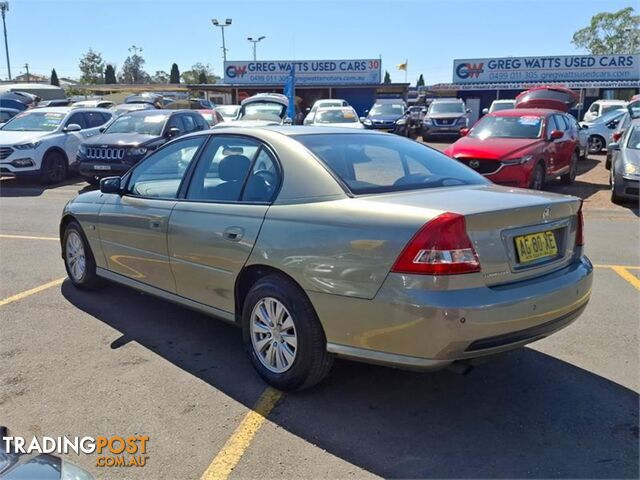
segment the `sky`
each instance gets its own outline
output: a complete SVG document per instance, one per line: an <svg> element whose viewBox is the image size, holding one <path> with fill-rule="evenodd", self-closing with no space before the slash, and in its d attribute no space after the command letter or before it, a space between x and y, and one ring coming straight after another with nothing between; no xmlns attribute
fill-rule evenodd
<svg viewBox="0 0 640 480"><path fill-rule="evenodd" d="M12 72L13 76L25 73L24 63L28 63L30 72L48 75L54 67L60 77L79 78L78 62L81 56L90 48L100 52L106 62L121 66L131 46L142 47L146 71L152 75L158 70L169 71L172 63L177 63L181 71L188 70L195 62L209 63L217 75L222 75L221 31L211 25L211 18L231 18L233 23L225 32L229 60L252 60L252 47L247 37L267 36L258 46L258 60L368 59L381 57L383 71L388 70L394 82L405 81L405 73L397 70L396 65L408 59L408 81L414 84L422 72L427 85L452 81L452 59L509 56L585 54L570 43L573 32L587 25L594 14L604 11L615 11L637 3L631 0L454 0L450 1L408 0L344 0L340 1L310 0L210 0L206 1L176 0L8 0L10 5L6 18ZM0 78L7 78L6 57L0 48Z"/></svg>

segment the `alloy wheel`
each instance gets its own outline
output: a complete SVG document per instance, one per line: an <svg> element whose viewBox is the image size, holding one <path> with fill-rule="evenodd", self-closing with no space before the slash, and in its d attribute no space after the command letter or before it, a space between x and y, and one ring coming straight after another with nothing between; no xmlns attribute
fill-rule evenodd
<svg viewBox="0 0 640 480"><path fill-rule="evenodd" d="M596 154L600 152L603 148L603 143L601 138L597 136L591 136L588 140L588 147L589 153L593 153Z"/></svg>
<svg viewBox="0 0 640 480"><path fill-rule="evenodd" d="M296 358L298 341L294 321L286 307L277 299L270 297L262 298L254 307L251 316L251 340L254 351L262 365L272 372L277 373L283 373L290 369Z"/></svg>
<svg viewBox="0 0 640 480"><path fill-rule="evenodd" d="M69 272L73 280L77 282L81 281L85 274L86 264L86 260L84 246L79 234L75 231L70 231L67 236L65 248L66 252L66 260Z"/></svg>

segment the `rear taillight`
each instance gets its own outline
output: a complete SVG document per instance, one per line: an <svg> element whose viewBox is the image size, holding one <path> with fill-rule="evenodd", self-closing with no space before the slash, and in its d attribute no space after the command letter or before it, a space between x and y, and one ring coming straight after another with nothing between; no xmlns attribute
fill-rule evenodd
<svg viewBox="0 0 640 480"><path fill-rule="evenodd" d="M480 265L477 255L467 234L464 216L448 212L438 216L423 226L414 236L402 252L392 268L392 272L401 273L437 275L445 275L471 273L480 271Z"/></svg>
<svg viewBox="0 0 640 480"><path fill-rule="evenodd" d="M612 134L612 138L613 142L618 142L622 136L622 132L621 131L617 131Z"/></svg>
<svg viewBox="0 0 640 480"><path fill-rule="evenodd" d="M583 229L584 223L582 209L582 201L579 208L577 215L577 222L576 229L575 246L580 247L584 246L584 240Z"/></svg>

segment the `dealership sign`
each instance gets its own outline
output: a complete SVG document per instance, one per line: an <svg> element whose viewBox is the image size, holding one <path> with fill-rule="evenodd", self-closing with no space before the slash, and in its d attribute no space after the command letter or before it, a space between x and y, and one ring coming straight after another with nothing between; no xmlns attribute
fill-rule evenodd
<svg viewBox="0 0 640 480"><path fill-rule="evenodd" d="M284 85L287 78L292 68L295 68L296 85L337 85L376 84L381 82L381 59L360 59L358 60L323 60L301 61L228 61L224 63L224 80L226 84L247 85Z"/></svg>
<svg viewBox="0 0 640 480"><path fill-rule="evenodd" d="M640 80L640 55L622 54L620 55L588 55L566 56L522 57L488 58L474 59L460 59L454 60L453 71L453 83L495 83L573 81L607 81Z"/></svg>

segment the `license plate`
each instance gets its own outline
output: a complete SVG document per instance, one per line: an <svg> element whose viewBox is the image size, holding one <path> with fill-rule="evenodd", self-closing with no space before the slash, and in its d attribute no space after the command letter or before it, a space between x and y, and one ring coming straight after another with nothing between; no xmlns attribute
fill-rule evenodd
<svg viewBox="0 0 640 480"><path fill-rule="evenodd" d="M537 233L515 237L515 243L520 263L526 263L548 257L552 257L558 254L558 249L553 231L546 231Z"/></svg>
<svg viewBox="0 0 640 480"><path fill-rule="evenodd" d="M94 165L94 170L110 170L111 168L111 166L107 165Z"/></svg>

